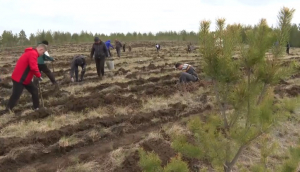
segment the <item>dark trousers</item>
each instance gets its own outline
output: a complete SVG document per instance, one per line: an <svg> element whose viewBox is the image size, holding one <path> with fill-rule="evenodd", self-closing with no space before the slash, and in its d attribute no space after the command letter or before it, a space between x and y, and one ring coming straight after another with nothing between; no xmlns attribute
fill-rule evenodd
<svg viewBox="0 0 300 172"><path fill-rule="evenodd" d="M123 47L123 52L125 52L125 44Z"/></svg>
<svg viewBox="0 0 300 172"><path fill-rule="evenodd" d="M118 47L117 49L116 47L117 55L119 58L120 56L120 47Z"/></svg>
<svg viewBox="0 0 300 172"><path fill-rule="evenodd" d="M49 69L46 64L38 64L38 67L40 71L41 72L45 73L52 83L55 84L56 82L55 78L53 74Z"/></svg>
<svg viewBox="0 0 300 172"><path fill-rule="evenodd" d="M39 103L38 90L36 86L31 82L30 84L26 85L20 83L13 80L13 89L12 94L9 100L8 104L6 108L11 111L16 104L20 97L22 93L24 88L29 92L32 96L33 105L34 109L39 108Z"/></svg>
<svg viewBox="0 0 300 172"><path fill-rule="evenodd" d="M104 70L105 62L105 58L95 58L96 67L98 76L100 77L104 76Z"/></svg>
<svg viewBox="0 0 300 172"><path fill-rule="evenodd" d="M286 52L289 56L289 48L288 49L287 47Z"/></svg>
<svg viewBox="0 0 300 172"><path fill-rule="evenodd" d="M80 67L82 68L80 80L82 81L85 73L85 66L83 65ZM75 80L78 81L78 76L79 72L77 64L75 67Z"/></svg>
<svg viewBox="0 0 300 172"><path fill-rule="evenodd" d="M109 57L112 57L110 50L111 49L108 49L108 53Z"/></svg>
<svg viewBox="0 0 300 172"><path fill-rule="evenodd" d="M182 72L179 79L180 83L194 82L198 80L198 78L193 75L190 74L186 72Z"/></svg>

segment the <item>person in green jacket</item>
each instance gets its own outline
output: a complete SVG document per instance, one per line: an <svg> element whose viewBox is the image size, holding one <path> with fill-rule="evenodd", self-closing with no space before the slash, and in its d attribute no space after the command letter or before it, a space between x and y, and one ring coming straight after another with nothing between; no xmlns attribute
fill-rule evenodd
<svg viewBox="0 0 300 172"><path fill-rule="evenodd" d="M46 51L43 55L38 57L38 67L40 71L41 72L45 73L50 80L55 86L55 89L58 89L58 85L53 74L49 69L45 63L45 61L55 61L54 58L50 57L49 53ZM47 45L48 45L48 41L45 40L40 43Z"/></svg>

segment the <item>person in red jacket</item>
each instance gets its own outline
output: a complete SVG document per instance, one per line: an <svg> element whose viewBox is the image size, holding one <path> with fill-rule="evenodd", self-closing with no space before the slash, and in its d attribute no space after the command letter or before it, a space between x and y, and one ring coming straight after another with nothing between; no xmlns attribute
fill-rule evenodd
<svg viewBox="0 0 300 172"><path fill-rule="evenodd" d="M44 54L47 49L47 45L43 44L39 44L36 48L26 48L24 53L22 55L18 60L12 74L13 90L7 106L5 111L1 113L0 114L0 115L6 112L11 111L16 104L20 97L22 93L24 88L32 95L33 107L37 111L39 107L39 103L38 90L32 81L34 75L35 76L41 81L42 80L40 71L39 70L37 61L38 57Z"/></svg>

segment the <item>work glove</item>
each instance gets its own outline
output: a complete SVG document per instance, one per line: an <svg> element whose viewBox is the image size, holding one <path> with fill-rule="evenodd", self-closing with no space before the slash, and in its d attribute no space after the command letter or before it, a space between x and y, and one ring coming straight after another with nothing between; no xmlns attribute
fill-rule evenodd
<svg viewBox="0 0 300 172"><path fill-rule="evenodd" d="M39 76L38 81L43 81L43 79L44 78L40 77Z"/></svg>

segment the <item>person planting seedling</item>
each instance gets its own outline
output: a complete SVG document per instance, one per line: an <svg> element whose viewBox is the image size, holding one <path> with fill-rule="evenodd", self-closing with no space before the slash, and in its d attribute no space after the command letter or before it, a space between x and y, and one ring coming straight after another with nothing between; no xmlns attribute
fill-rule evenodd
<svg viewBox="0 0 300 172"><path fill-rule="evenodd" d="M73 77L75 72L75 81L77 82L81 82L83 81L84 73L85 75L86 66L86 62L84 56L80 55L74 57L71 64L71 68L70 73L71 81L74 82L74 78ZM82 68L80 80L78 80L78 75L79 71L78 70L78 66L80 66Z"/></svg>
<svg viewBox="0 0 300 172"><path fill-rule="evenodd" d="M45 61L52 61L52 62L56 60L49 56L49 54L47 50L44 54L38 57L38 67L40 72L44 72L50 80L55 87L55 91L56 90L58 89L58 85L53 74L49 69L45 63ZM48 41L44 40L43 42L42 40L42 44L44 44L48 46ZM37 86L37 80L36 80L34 81Z"/></svg>
<svg viewBox="0 0 300 172"><path fill-rule="evenodd" d="M179 82L182 83L193 82L198 81L198 76L195 71L195 69L191 66L193 65L186 64L176 63L175 66L176 69L181 70L182 70L181 74L180 75Z"/></svg>

